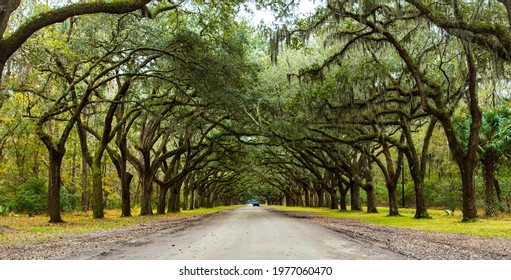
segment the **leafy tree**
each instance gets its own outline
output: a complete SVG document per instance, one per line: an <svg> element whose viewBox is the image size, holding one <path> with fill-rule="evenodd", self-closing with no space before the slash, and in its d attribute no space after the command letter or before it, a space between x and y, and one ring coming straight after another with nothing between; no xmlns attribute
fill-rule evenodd
<svg viewBox="0 0 511 280"><path fill-rule="evenodd" d="M450 148L462 174L464 220L471 220L477 217L475 194L474 173L477 160L476 154L477 138L481 122L481 113L478 102L478 84L477 80L478 70L484 66L484 62L479 63L474 56L473 46L465 42L458 42L448 35L428 30L428 26L417 20L417 15L414 10L391 1L363 1L356 5L349 1L329 1L326 9L312 20L305 30L298 28L299 33L305 33L311 30L308 26L314 27L332 25L336 28L324 28L333 32L332 38L346 41L343 48L317 67L313 67L305 72L314 78L321 80L326 67L338 62L356 42L364 42L366 46L372 43L391 47L398 56L406 70L405 76L394 73L384 79L405 85L397 93L403 98L409 97L408 104L413 105L418 100L420 107L413 106L407 111L399 114L399 120L404 130L409 153L406 155L411 167L418 163L424 163L428 152L423 152L421 156L417 153L411 133L409 115L424 113L433 117L443 126ZM452 113L459 103L461 93L466 94L467 109L472 117L470 144L466 150L461 146L453 125ZM420 168L409 169L414 177L416 190L417 218L428 217L422 193L425 164L421 164ZM462 54L465 59L465 64L454 63L446 58ZM460 74L455 77L445 75L447 67ZM435 52L440 54L441 60L425 59ZM362 51L361 54L378 58L370 51ZM284 38L289 38L295 31L284 33ZM427 42L427 45L421 45L416 42ZM387 13L383 11L398 11L395 13ZM461 83L467 86L460 87Z"/></svg>
<svg viewBox="0 0 511 280"><path fill-rule="evenodd" d="M484 197L486 216L492 216L495 214L496 206L495 198L496 196L500 205L502 202L502 196L498 181L495 176L496 168L503 157L509 155L511 147L511 112L506 106L489 110L483 116L481 129L479 139L479 147L478 151L483 168L482 168L484 179ZM469 125L468 121L459 121L457 128L460 135L465 136L462 140L465 144Z"/></svg>
<svg viewBox="0 0 511 280"><path fill-rule="evenodd" d="M2 0L0 3L0 91L4 92L3 78L4 68L8 59L35 33L45 27L64 21L69 18L82 15L99 13L120 14L128 13L142 8L151 1L149 0L135 0L107 2L93 2L69 4L65 6L49 10L32 16L24 21L16 24L19 26L13 28L11 24L13 14L20 11L21 0Z"/></svg>

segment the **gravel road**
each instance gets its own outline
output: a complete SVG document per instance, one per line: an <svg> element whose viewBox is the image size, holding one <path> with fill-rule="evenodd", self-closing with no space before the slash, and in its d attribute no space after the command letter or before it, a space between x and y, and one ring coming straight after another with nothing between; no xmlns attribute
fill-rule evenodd
<svg viewBox="0 0 511 280"><path fill-rule="evenodd" d="M0 259L12 259L16 260L31 259L132 259L136 260L151 259L217 260L284 259L372 259L426 259L485 260L511 259L511 241L507 240L480 238L466 235L430 233L398 228L363 224L356 220L328 218L302 212L284 211L266 207L245 206L236 209L198 216L184 217L146 223L129 228L99 231L50 241L38 244L18 246L0 246Z"/></svg>
<svg viewBox="0 0 511 280"><path fill-rule="evenodd" d="M140 240L145 245L136 247L126 246L116 248L99 256L91 257L95 259L145 259L222 260L275 259L279 260L292 259L403 259L403 256L381 248L370 242L362 242L325 228L319 225L309 223L283 215L276 214L263 207L244 206L231 211L227 214L172 234L161 232Z"/></svg>

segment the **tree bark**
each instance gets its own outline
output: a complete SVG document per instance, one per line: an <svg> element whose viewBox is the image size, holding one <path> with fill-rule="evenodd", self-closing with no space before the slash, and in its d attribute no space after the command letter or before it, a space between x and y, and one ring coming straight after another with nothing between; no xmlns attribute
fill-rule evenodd
<svg viewBox="0 0 511 280"><path fill-rule="evenodd" d="M89 167L86 161L85 157L82 157L81 170L82 168L81 175L81 182L82 190L81 201L82 209L83 211L87 211L89 207L88 196L88 171Z"/></svg>
<svg viewBox="0 0 511 280"><path fill-rule="evenodd" d="M461 170L462 181L463 193L463 222L469 222L474 219L477 219L478 215L477 214L476 198L475 191L475 181L474 179L475 167L467 167L467 170Z"/></svg>
<svg viewBox="0 0 511 280"><path fill-rule="evenodd" d="M140 215L144 216L145 215L152 215L153 213L151 201L151 197L153 189L153 178L152 174L149 174L145 173L142 179L142 191L141 206L141 210Z"/></svg>
<svg viewBox="0 0 511 280"><path fill-rule="evenodd" d="M130 217L131 215L131 193L130 188L132 180L134 176L130 173L125 171L123 177L121 177L121 186L122 198L121 217Z"/></svg>
<svg viewBox="0 0 511 280"><path fill-rule="evenodd" d="M361 204L360 195L360 185L357 183L353 181L350 181L351 207L351 211L363 211Z"/></svg>
<svg viewBox="0 0 511 280"><path fill-rule="evenodd" d="M91 169L92 169L91 176L92 174L93 196L93 218L99 219L104 217L104 206L103 187L102 178L101 165L101 161L94 160L94 162Z"/></svg>
<svg viewBox="0 0 511 280"><path fill-rule="evenodd" d="M190 197L189 210L193 210L195 207L195 188L191 188L190 193Z"/></svg>
<svg viewBox="0 0 511 280"><path fill-rule="evenodd" d="M310 200L310 196L309 191L305 183L302 184L303 188L305 201L305 207L310 207L311 205Z"/></svg>
<svg viewBox="0 0 511 280"><path fill-rule="evenodd" d="M347 196L347 192L342 192L341 190L340 197L340 211L347 211L347 205L346 200Z"/></svg>
<svg viewBox="0 0 511 280"><path fill-rule="evenodd" d="M389 216L399 216L399 212L397 198L397 183L401 174L403 166L404 156L403 152L398 150L398 157L395 163L393 162L389 146L385 139L382 139L381 143L386 162L385 166L377 157L375 160L382 171L385 177L386 185L388 196L389 212ZM405 139L405 134L403 133L400 138L399 144L403 143Z"/></svg>
<svg viewBox="0 0 511 280"><path fill-rule="evenodd" d="M412 174L412 176L414 183L415 194L416 212L414 218L417 219L431 219L431 217L427 211L427 209L425 201L423 192L424 186L424 179L422 176L418 176L414 171L410 170ZM412 169L414 168L409 168Z"/></svg>
<svg viewBox="0 0 511 280"><path fill-rule="evenodd" d="M483 173L485 182L484 187L485 214L487 216L492 216L496 214L496 208L495 195L494 190L497 188L494 185L495 181L497 181L494 174L495 172L495 158L492 152L488 151L482 155Z"/></svg>
<svg viewBox="0 0 511 280"><path fill-rule="evenodd" d="M479 106L477 92L477 71L474 58L470 47L467 43L464 48L466 54L468 73L468 105L471 117L470 132L467 149L464 148L459 141L451 120L449 116L440 116L440 120L444 129L448 142L451 151L460 171L462 179L463 215L463 222L469 222L478 219L476 202L475 179L475 169L477 165L477 152L479 141L479 133L482 123L482 114Z"/></svg>
<svg viewBox="0 0 511 280"><path fill-rule="evenodd" d="M323 193L323 189L321 188L317 189L316 188L316 192L317 194L318 200L317 203L318 201L317 207L324 207L325 205L325 203Z"/></svg>
<svg viewBox="0 0 511 280"><path fill-rule="evenodd" d="M167 194L170 187L170 186L162 184L162 185L158 186L160 187L158 197L157 210L157 214L165 214L165 211L167 199Z"/></svg>
<svg viewBox="0 0 511 280"><path fill-rule="evenodd" d="M171 213L175 213L180 212L180 200L181 186L181 182L177 182L171 189L170 187L170 192L168 204L168 212Z"/></svg>
<svg viewBox="0 0 511 280"><path fill-rule="evenodd" d="M190 186L188 185L186 185L183 191L183 210L188 210L189 206L189 200Z"/></svg>
<svg viewBox="0 0 511 280"><path fill-rule="evenodd" d="M371 183L366 183L363 189L365 190L367 197L367 213L378 213L378 211L376 205L376 198L374 190L374 185Z"/></svg>
<svg viewBox="0 0 511 280"><path fill-rule="evenodd" d="M60 223L64 222L61 217L60 193L61 189L62 180L61 179L61 170L62 162L65 152L60 152L54 149L49 151L49 165L48 169L49 173L48 199L48 213L50 217L50 223Z"/></svg>
<svg viewBox="0 0 511 280"><path fill-rule="evenodd" d="M397 199L397 184L393 182L387 182L386 186L388 191L389 207L389 216L399 216L398 204Z"/></svg>
<svg viewBox="0 0 511 280"><path fill-rule="evenodd" d="M337 194L335 189L334 189L329 192L330 196L330 209L339 209L339 206Z"/></svg>
<svg viewBox="0 0 511 280"><path fill-rule="evenodd" d="M339 190L340 196L340 211L347 211L347 202L346 204L347 192L349 191L349 187L345 187L341 178L342 175L335 173L335 179L337 186Z"/></svg>

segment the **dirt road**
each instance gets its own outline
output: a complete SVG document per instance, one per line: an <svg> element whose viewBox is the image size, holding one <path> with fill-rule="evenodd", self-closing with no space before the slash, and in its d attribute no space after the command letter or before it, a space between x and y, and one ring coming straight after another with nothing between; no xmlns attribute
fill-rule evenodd
<svg viewBox="0 0 511 280"><path fill-rule="evenodd" d="M177 232L160 231L149 236L129 241L126 246L115 247L99 255L81 258L96 259L153 259L216 260L235 259L239 260L256 259L404 259L404 256L383 249L369 242L359 241L303 220L292 218L272 212L264 207L245 206L231 211L226 214L214 219L209 219L199 225Z"/></svg>
<svg viewBox="0 0 511 280"><path fill-rule="evenodd" d="M54 238L39 243L0 246L0 260L25 260L30 259L45 260L98 259L182 259L186 260L229 259L239 260L262 259L393 259L464 260L511 260L511 241L506 239L484 238L467 235L426 232L402 228L365 224L355 219L330 218L298 211L288 211L267 207L249 207L199 215L181 216L138 224L131 227L92 231L86 233Z"/></svg>

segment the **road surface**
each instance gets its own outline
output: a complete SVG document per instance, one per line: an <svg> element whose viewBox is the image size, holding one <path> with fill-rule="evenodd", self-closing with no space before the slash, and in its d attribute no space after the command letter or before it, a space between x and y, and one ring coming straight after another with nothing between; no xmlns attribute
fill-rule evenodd
<svg viewBox="0 0 511 280"><path fill-rule="evenodd" d="M173 233L162 231L142 239L131 240L124 246L111 249L88 259L121 259L142 260L147 259L154 260L158 259L205 260L241 260L260 259L271 260L300 259L304 260L337 259L401 259L405 257L364 241L359 241L300 219L292 218L272 212L264 207L245 206L230 211L226 214L206 220L204 223Z"/></svg>

